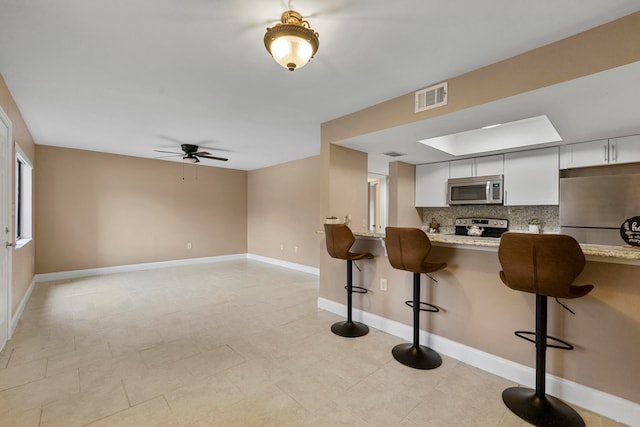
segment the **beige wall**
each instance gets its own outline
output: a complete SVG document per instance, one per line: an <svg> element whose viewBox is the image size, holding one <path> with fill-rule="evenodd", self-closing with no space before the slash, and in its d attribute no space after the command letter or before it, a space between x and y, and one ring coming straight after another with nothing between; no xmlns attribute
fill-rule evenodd
<svg viewBox="0 0 640 427"><path fill-rule="evenodd" d="M17 308L24 297L33 279L35 272L34 260L35 254L35 229L32 241L19 249L14 250L12 256L12 315L15 314ZM12 123L12 137L16 143L31 162L34 169L34 174L37 169L35 163L35 149L34 142L18 108L2 76L0 74L0 106L10 119ZM12 202L12 211L15 215L15 202ZM11 176L15 176L15 171L12 171ZM15 192L15 184L11 186ZM15 201L15 193L11 200ZM15 156L15 149L12 155Z"/></svg>
<svg viewBox="0 0 640 427"><path fill-rule="evenodd" d="M351 137L445 114L630 63L640 61L640 12L575 36L460 76L449 78L449 105L414 115L413 92L323 124L321 130L322 211L342 213L351 208L351 200L341 194L354 183L348 180L341 186L333 175L338 166L333 143ZM636 285L640 267L590 262L578 281L596 283L596 290L586 297L569 303L578 314L572 317L551 303L550 332L577 344L574 352L549 351L549 371L559 376L632 401L640 403L640 390L635 382L629 380L629 372L634 372L640 353L637 338L640 331L640 316L635 308L640 302L640 289ZM443 312L421 316L421 328L457 342L530 366L534 364L534 346L514 337L513 329L533 329L534 297L507 289L498 278L500 268L495 252L435 247L431 258L449 263L447 270L437 275L440 283L423 285L424 298L444 308ZM369 288L372 292L354 297L354 307L408 325L412 324L411 311L403 302L411 297L411 274L391 268L386 257L379 255L372 261L362 261L363 273L356 273L354 284ZM398 164L390 166L390 225L414 225L411 199L413 194L400 178L407 170ZM329 258L324 249L321 253L320 296L345 305L345 262ZM354 177L366 172L366 164L350 162L349 176ZM388 279L388 292L379 290L380 277ZM425 82L426 87L436 82Z"/></svg>
<svg viewBox="0 0 640 427"><path fill-rule="evenodd" d="M345 215L351 218L350 226L353 230L364 231L368 230L368 161L367 154L335 145L330 145L330 164L329 185L331 189L329 205L324 211L326 216L337 216L343 223Z"/></svg>
<svg viewBox="0 0 640 427"><path fill-rule="evenodd" d="M319 194L320 186L320 155L266 168L250 171L248 175L248 253L278 259L319 268L319 256L321 236L316 232L320 227L318 221L320 206Z"/></svg>
<svg viewBox="0 0 640 427"><path fill-rule="evenodd" d="M415 167L416 166L398 161L389 163L389 215L388 226L405 226L420 227L422 224L422 208L415 208Z"/></svg>
<svg viewBox="0 0 640 427"><path fill-rule="evenodd" d="M36 207L35 214L38 239L36 243L36 273L44 273L182 259L247 253L247 172L220 168L186 165L180 163L37 145L36 150L35 190ZM191 243L191 249L187 249L187 243Z"/></svg>

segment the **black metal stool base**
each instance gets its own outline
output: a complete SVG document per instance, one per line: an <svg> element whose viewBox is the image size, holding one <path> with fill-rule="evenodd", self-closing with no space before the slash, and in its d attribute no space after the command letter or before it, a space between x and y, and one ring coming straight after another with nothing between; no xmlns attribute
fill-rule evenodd
<svg viewBox="0 0 640 427"><path fill-rule="evenodd" d="M366 335L369 331L368 326L362 323L351 321L343 321L335 323L331 326L332 332L337 335L344 337L358 337Z"/></svg>
<svg viewBox="0 0 640 427"><path fill-rule="evenodd" d="M417 347L410 343L397 344L392 350L392 353L395 359L404 365L417 369L427 370L439 367L442 363L441 356L434 350L425 346L419 345Z"/></svg>
<svg viewBox="0 0 640 427"><path fill-rule="evenodd" d="M584 427L585 423L578 413L572 408L560 400L552 396L546 395L542 398L536 396L536 391L532 389L520 387L511 387L503 391L502 396L504 402L510 410L524 420L536 426L543 426Z"/></svg>

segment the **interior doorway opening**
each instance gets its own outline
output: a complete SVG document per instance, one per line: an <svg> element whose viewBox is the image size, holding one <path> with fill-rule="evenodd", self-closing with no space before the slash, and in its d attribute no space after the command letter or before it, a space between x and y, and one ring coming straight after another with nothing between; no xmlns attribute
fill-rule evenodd
<svg viewBox="0 0 640 427"><path fill-rule="evenodd" d="M369 192L368 203L369 222L368 231L373 233L384 234L387 223L388 200L387 193L387 186L388 176L370 173L368 175Z"/></svg>

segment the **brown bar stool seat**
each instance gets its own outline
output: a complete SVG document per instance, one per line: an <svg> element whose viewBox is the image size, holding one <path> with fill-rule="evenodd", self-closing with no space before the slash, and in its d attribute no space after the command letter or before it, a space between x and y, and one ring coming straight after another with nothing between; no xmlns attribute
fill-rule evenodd
<svg viewBox="0 0 640 427"><path fill-rule="evenodd" d="M536 348L536 390L514 386L503 391L503 401L510 410L524 420L536 426L585 426L584 422L576 411L560 400L545 394L546 347L570 350L574 347L565 341L547 335L547 297L572 299L581 297L589 293L595 287L591 285L571 285L585 267L585 257L577 241L568 235L516 233L509 232L502 234L498 254L501 267L500 278L509 287L515 290L536 294L536 332L516 331L516 335L528 341L535 342ZM549 345L548 340L556 343ZM531 339L531 335L535 335L535 340ZM561 304L566 309L570 311L567 307Z"/></svg>
<svg viewBox="0 0 640 427"><path fill-rule="evenodd" d="M445 268L448 264L427 262L427 258L431 249L431 243L427 235L421 230L417 228L399 227L387 227L385 243L390 264L396 269L413 272L413 301L404 302L413 309L413 343L405 343L397 345L391 350L395 359L406 366L418 369L434 369L441 365L442 359L436 351L419 343L419 317L420 311L438 312L440 310L435 305L420 301L420 275L425 274L437 283L429 274Z"/></svg>
<svg viewBox="0 0 640 427"><path fill-rule="evenodd" d="M331 326L332 332L343 337L359 337L367 334L370 330L365 324L358 322L352 321L352 293L367 293L367 289L352 284L352 269L353 261L358 260L375 258L371 253L353 253L349 251L355 241L355 237L347 225L343 224L324 224L327 251L332 258L347 260L347 320L338 322Z"/></svg>

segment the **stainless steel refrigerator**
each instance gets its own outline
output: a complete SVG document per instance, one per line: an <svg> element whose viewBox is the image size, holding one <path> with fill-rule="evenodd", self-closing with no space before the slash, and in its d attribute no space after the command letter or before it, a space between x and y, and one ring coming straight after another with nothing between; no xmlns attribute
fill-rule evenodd
<svg viewBox="0 0 640 427"><path fill-rule="evenodd" d="M560 178L560 197L559 216L561 233L573 236L578 242L618 246L626 244L620 233L620 228L625 220L635 216L640 216L640 174L626 174L622 175L611 175L580 177Z"/></svg>

